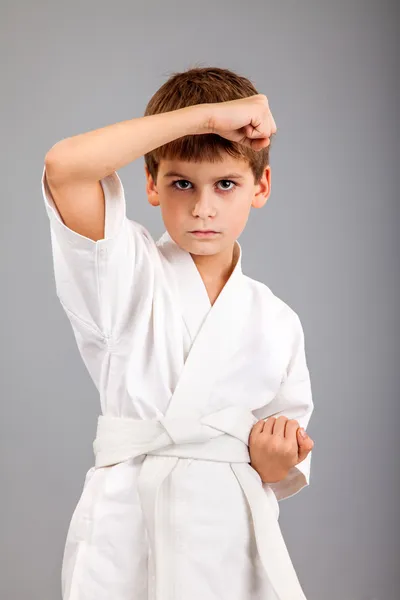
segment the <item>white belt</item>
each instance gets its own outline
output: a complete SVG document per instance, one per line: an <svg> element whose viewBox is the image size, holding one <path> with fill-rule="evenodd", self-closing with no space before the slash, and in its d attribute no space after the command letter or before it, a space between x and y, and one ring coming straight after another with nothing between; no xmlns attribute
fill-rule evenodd
<svg viewBox="0 0 400 600"><path fill-rule="evenodd" d="M247 499L252 515L257 546L261 561L273 588L279 600L306 600L292 563L282 535L274 509L254 469L249 465L248 438L252 427L257 420L251 412L237 407L229 407L199 418L186 417L146 420L99 415L96 437L93 443L96 468L112 465L142 455L167 456L163 470L146 469L146 459L142 464L138 483L142 501L153 516L153 534L155 542L156 588L156 600L171 600L167 590L171 590L171 575L166 565L167 554L162 555L166 542L162 523L163 507L158 495L161 484L170 473L180 458L190 458L229 463Z"/></svg>

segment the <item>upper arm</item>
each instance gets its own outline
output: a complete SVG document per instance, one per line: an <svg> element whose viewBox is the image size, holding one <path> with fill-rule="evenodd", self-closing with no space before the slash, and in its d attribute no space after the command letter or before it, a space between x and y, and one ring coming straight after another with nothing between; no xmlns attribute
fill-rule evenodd
<svg viewBox="0 0 400 600"><path fill-rule="evenodd" d="M289 315L290 321L289 327L290 335L290 356L285 375L277 394L267 406L267 416L278 416L283 415L290 419L294 419L298 421L300 426L306 429L309 423L314 407L310 373L308 367L304 332L302 324L298 315L295 311L291 310Z"/></svg>
<svg viewBox="0 0 400 600"><path fill-rule="evenodd" d="M67 177L60 172L56 163L46 158L45 162L46 170L46 182L48 186L55 204L64 224L70 229L94 241L104 238L105 218L105 201L103 189L99 180L89 180Z"/></svg>
<svg viewBox="0 0 400 600"><path fill-rule="evenodd" d="M254 412L255 416L260 419L265 419L271 416L285 416L289 419L296 419L300 426L307 429L314 407L310 375L307 360L304 331L298 314L291 309L288 314L289 318L287 332L290 348L289 359L285 375L277 394L268 404ZM287 477L282 481L272 484L268 484L273 490L279 500L290 497L309 484L312 450L304 460L291 469Z"/></svg>
<svg viewBox="0 0 400 600"><path fill-rule="evenodd" d="M151 288L155 243L148 231L140 224L127 218L124 188L118 174L114 172L95 183L101 188L101 193L88 190L88 199L79 185L76 198L71 186L68 193L59 192L61 184L57 183L50 188L46 162L42 176L42 193L50 225L52 255L57 295L76 333L83 339L94 335L99 341L116 340L122 334L134 310L130 308L151 292ZM104 213L92 226L91 219L81 215Z"/></svg>

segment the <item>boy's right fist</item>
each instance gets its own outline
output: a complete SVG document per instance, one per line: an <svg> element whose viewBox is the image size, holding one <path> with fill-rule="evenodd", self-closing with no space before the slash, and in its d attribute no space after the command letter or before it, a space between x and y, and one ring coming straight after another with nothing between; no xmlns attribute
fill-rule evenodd
<svg viewBox="0 0 400 600"><path fill-rule="evenodd" d="M216 103L212 103L208 105L208 117L204 125L204 129L203 133L213 133L232 141L246 145L257 151L268 146L270 142L270 138L272 134L276 133L277 127L269 107L268 98L263 94L257 94L252 96L235 100Z"/></svg>

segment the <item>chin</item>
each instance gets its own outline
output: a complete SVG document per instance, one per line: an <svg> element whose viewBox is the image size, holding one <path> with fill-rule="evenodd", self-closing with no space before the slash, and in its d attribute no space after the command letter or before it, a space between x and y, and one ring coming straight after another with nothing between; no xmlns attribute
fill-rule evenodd
<svg viewBox="0 0 400 600"><path fill-rule="evenodd" d="M186 235L170 235L181 248L191 254L205 256L218 254L224 250L221 238L217 239L194 239L189 233Z"/></svg>
<svg viewBox="0 0 400 600"><path fill-rule="evenodd" d="M220 245L214 242L210 241L201 241L195 242L189 245L190 249L188 250L191 254L202 255L206 256L207 255L215 255L220 253L224 250L220 246Z"/></svg>
<svg viewBox="0 0 400 600"><path fill-rule="evenodd" d="M214 249L208 248L209 249L199 247L195 247L191 249L188 251L192 254L200 256L211 256L216 254L220 251Z"/></svg>

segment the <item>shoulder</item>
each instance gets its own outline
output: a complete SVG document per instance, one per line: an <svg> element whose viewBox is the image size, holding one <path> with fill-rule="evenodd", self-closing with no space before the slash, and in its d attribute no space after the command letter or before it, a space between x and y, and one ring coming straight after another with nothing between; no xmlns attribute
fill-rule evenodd
<svg viewBox="0 0 400 600"><path fill-rule="evenodd" d="M297 331L301 325L300 319L298 314L292 306L282 298L272 291L272 289L264 283L244 275L247 284L251 292L252 301L257 306L259 306L261 311L268 311L270 315L272 310L277 321L282 325L294 331Z"/></svg>

